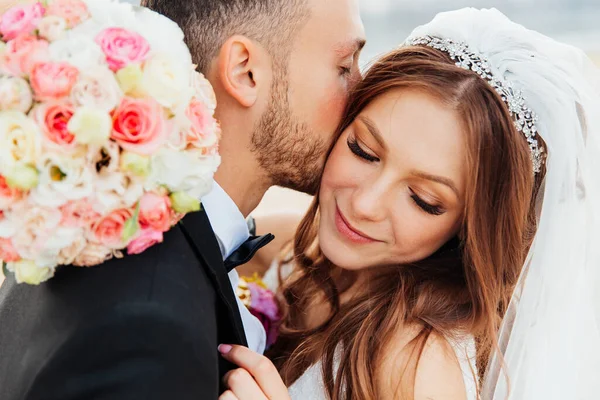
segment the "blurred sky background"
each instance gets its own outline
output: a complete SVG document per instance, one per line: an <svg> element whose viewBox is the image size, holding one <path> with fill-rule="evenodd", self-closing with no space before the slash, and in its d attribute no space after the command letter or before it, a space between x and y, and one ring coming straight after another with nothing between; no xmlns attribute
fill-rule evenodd
<svg viewBox="0 0 600 400"><path fill-rule="evenodd" d="M402 42L414 27L427 23L438 13L464 7L496 8L518 23L559 40L578 46L588 52L591 56L600 62L600 0L359 0L362 10L362 15L367 34L368 44L365 50L363 61L364 62Z"/></svg>

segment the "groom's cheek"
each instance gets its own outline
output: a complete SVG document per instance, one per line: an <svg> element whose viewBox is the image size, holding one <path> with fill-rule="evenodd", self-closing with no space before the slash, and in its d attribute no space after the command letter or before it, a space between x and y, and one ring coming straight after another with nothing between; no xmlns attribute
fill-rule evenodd
<svg viewBox="0 0 600 400"><path fill-rule="evenodd" d="M312 114L314 117L314 129L321 135L332 137L336 130L342 118L344 110L348 100L348 92L345 87L337 82L324 82L323 89L315 92L308 98L312 100L309 104L312 109Z"/></svg>

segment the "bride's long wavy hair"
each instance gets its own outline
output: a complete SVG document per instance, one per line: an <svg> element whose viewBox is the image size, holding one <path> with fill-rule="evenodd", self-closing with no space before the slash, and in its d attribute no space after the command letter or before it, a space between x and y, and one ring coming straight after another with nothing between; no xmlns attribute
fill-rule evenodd
<svg viewBox="0 0 600 400"><path fill-rule="evenodd" d="M433 255L414 264L372 269L367 287L345 304L340 304L340 297L353 281L352 272L336 267L323 255L318 245L319 203L318 195L299 227L293 245L294 272L282 287L279 297L284 313L280 338L269 353L289 386L311 365L320 359L326 391L332 400L371 400L381 398L376 372L382 363L384 346L388 346L399 326L418 326L420 331L411 342L411 354L398 389L404 399L413 397L415 373L426 341L433 333L450 338L459 331L476 337L478 371L484 371L492 350L498 348L496 337L501 320L519 276L536 229L535 201L544 172L534 175L526 139L515 129L511 117L500 96L482 79L473 72L459 68L445 53L430 48L418 46L397 49L374 63L366 73L364 79L354 88L338 132L338 137L367 105L379 96L391 90L410 88L426 91L454 109L463 121L468 147L467 169L469 173L463 223L458 235ZM330 313L317 327L306 325L306 310L319 301L325 301Z"/></svg>

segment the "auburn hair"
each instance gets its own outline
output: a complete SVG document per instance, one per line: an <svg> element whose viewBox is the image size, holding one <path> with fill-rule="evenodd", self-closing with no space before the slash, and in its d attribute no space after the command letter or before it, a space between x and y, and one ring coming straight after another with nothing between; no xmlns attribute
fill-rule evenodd
<svg viewBox="0 0 600 400"><path fill-rule="evenodd" d="M381 398L376 372L382 361L382 349L388 344L400 324L417 326L419 332L411 343L410 361L402 373L407 374L412 385L423 346L432 333L451 338L458 332L475 336L477 347L477 370L483 372L492 351L498 348L497 333L523 265L536 228L535 201L544 172L534 176L529 148L523 134L516 130L506 105L492 87L474 72L457 67L446 53L423 46L398 48L374 62L352 92L338 134L342 133L369 103L390 90L416 89L427 92L455 111L462 121L466 136L468 175L464 216L459 234L430 257L411 264L377 268L364 291L345 304L340 304L340 297L352 282L352 272L336 267L322 253L318 245L319 203L318 195L300 224L293 243L294 273L282 285L278 295L284 313L280 337L268 354L278 367L285 382L290 386L311 365L321 359L323 379L329 397L333 400L369 400ZM307 326L305 311L319 300L326 302L330 314L317 326ZM412 398L413 387L401 387L402 397Z"/></svg>

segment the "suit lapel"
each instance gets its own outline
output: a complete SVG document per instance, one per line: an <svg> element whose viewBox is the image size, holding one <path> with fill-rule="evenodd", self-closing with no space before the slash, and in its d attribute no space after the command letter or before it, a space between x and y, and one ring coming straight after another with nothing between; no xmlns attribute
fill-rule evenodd
<svg viewBox="0 0 600 400"><path fill-rule="evenodd" d="M180 225L184 234L205 266L214 283L223 303L228 318L234 328L233 335L237 342L231 344L239 344L247 346L247 342L235 294L225 268L219 246L207 216L204 210L192 213L185 216L180 223Z"/></svg>

